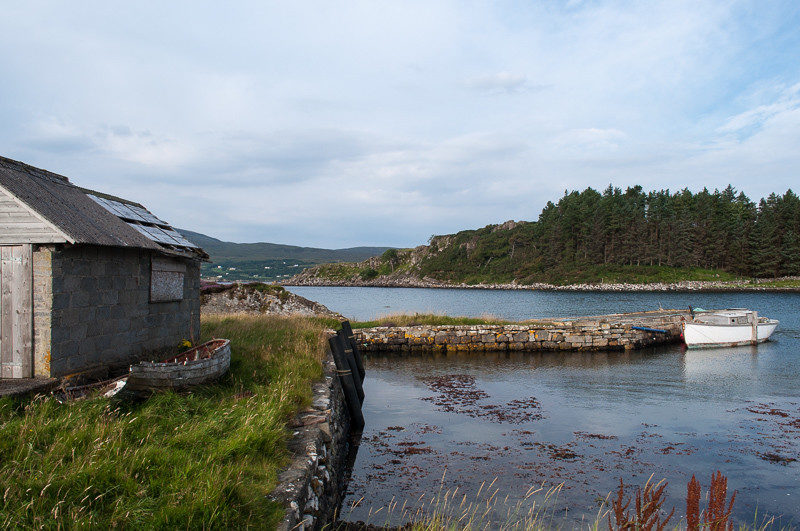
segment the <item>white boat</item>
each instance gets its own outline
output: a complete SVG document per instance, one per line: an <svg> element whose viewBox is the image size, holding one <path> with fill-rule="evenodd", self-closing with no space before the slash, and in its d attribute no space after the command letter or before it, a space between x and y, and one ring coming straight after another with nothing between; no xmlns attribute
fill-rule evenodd
<svg viewBox="0 0 800 531"><path fill-rule="evenodd" d="M745 309L735 308L718 311L692 311L692 319L682 323L684 341L689 348L706 347L726 347L761 343L767 341L778 325L780 321L758 316L757 312Z"/></svg>

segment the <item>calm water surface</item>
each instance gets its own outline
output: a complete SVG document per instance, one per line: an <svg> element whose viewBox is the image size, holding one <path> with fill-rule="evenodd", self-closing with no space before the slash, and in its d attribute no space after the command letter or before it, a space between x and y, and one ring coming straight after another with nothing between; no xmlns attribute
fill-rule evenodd
<svg viewBox="0 0 800 531"><path fill-rule="evenodd" d="M667 505L683 515L686 482L695 473L706 491L711 473L720 469L729 479L729 488L738 490L734 513L738 520L751 523L756 512L781 516L781 525L800 525L800 294L671 294L563 293L361 288L290 288L354 319L369 319L382 314L419 311L463 315L490 314L509 319L583 315L695 305L706 308L749 307L782 321L771 342L755 347L685 351L677 345L628 353L517 353L459 354L397 358L374 356L367 360L365 413L366 423L342 513L345 519L386 523L387 507L397 503L388 520L396 523L403 520L402 504L415 509L436 493L457 490L459 499L486 501L496 490L488 517L503 523L531 486L562 487L548 503L552 524L570 528L595 519L603 499L623 480L626 486L643 485L650 475L669 482ZM521 504L524 513L534 498L542 501L544 491Z"/></svg>

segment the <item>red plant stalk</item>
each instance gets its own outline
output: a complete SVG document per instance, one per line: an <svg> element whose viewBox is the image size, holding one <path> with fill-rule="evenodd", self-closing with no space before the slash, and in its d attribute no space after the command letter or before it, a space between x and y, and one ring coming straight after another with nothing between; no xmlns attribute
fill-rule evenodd
<svg viewBox="0 0 800 531"><path fill-rule="evenodd" d="M699 505L701 494L701 488L700 484L693 475L690 481L687 485L686 512L687 531L699 531L700 521L700 512Z"/></svg>
<svg viewBox="0 0 800 531"><path fill-rule="evenodd" d="M704 516L704 523L711 531L723 531L733 529L733 523L729 522L736 494L735 490L731 498L726 511L727 483L727 478L717 471L716 474L712 474L708 506L707 510Z"/></svg>
<svg viewBox="0 0 800 531"><path fill-rule="evenodd" d="M665 501L664 494L667 484L665 481L655 485L650 484L649 479L644 488L642 511L636 516L641 529L648 531L655 528L660 531L662 531L674 514L674 506L670 513L663 522L660 519L660 511Z"/></svg>
<svg viewBox="0 0 800 531"><path fill-rule="evenodd" d="M609 530L636 530L649 531L654 529L662 531L674 514L674 508L662 523L660 519L660 511L665 501L664 494L667 484L661 483L654 485L648 480L643 489L638 489L635 498L635 512L631 520L627 510L632 500L623 505L624 493L624 485L620 478L620 486L616 499L612 502L616 523L616 529L613 525L609 514Z"/></svg>
<svg viewBox="0 0 800 531"><path fill-rule="evenodd" d="M634 529L634 523L629 520L627 510L630 504L630 500L623 505L624 491L624 485L622 480L620 477L620 486L617 492L617 497L612 503L617 530ZM615 528L611 520L611 514L608 518L609 530L613 531Z"/></svg>

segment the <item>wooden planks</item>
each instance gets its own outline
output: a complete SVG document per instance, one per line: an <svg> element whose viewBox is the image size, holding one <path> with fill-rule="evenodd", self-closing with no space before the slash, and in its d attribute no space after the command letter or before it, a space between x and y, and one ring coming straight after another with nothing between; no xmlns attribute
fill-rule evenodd
<svg viewBox="0 0 800 531"><path fill-rule="evenodd" d="M66 241L63 236L17 201L7 193L0 190L0 245L28 243L54 243Z"/></svg>
<svg viewBox="0 0 800 531"><path fill-rule="evenodd" d="M19 378L32 377L32 338L33 294L32 245L18 245L14 246L0 246L0 378Z"/></svg>
<svg viewBox="0 0 800 531"><path fill-rule="evenodd" d="M0 377L11 378L13 371L13 347L15 340L12 313L16 304L14 299L13 282L13 246L0 246Z"/></svg>

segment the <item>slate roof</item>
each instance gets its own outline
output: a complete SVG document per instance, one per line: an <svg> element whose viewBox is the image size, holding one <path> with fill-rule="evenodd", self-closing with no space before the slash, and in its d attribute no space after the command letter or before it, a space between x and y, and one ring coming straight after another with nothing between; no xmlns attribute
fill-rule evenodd
<svg viewBox="0 0 800 531"><path fill-rule="evenodd" d="M208 255L200 248L187 240L180 241L162 234L175 229L151 214L140 204L110 195L81 188L71 184L66 177L0 156L0 185L57 228L70 243L146 249L195 258L207 259ZM126 206L127 210L115 207L114 203Z"/></svg>

